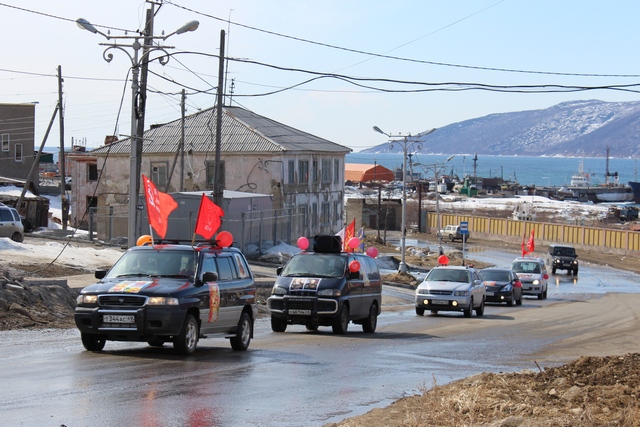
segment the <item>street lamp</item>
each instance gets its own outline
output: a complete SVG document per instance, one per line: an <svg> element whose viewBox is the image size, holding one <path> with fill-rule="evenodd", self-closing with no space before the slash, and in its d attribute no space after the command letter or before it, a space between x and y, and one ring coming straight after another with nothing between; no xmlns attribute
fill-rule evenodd
<svg viewBox="0 0 640 427"><path fill-rule="evenodd" d="M96 29L88 20L81 18L76 20L77 25L82 29L101 35L112 42L98 44L106 47L103 53L103 59L107 62L111 62L113 55L109 50L116 49L123 51L129 58L131 62L132 78L131 129L130 176L129 191L128 237L128 247L134 246L136 242L137 220L137 209L141 170L144 118L146 99L146 77L147 65L150 61L149 56L151 52L160 51L165 53L157 58L161 65L165 65L169 60L169 55L166 49L170 49L174 46L162 46L153 44L154 40L165 40L175 34L182 34L186 32L195 31L199 25L199 21L190 21L175 31L167 35L153 36L153 26L154 8L153 3L147 11L147 24L144 32L137 35L114 36L108 33L106 34ZM119 44L117 40L132 40L131 44ZM142 85L139 85L139 72L142 65ZM125 48L133 48L132 56ZM141 57L139 51L142 46L143 50ZM141 38L144 44L139 43Z"/></svg>
<svg viewBox="0 0 640 427"><path fill-rule="evenodd" d="M374 125L373 130L390 138L404 138L401 140L390 140L389 144L392 148L394 143L400 144L403 150L403 165L402 169L403 183L402 189L403 191L401 237L401 261L399 265L398 273L406 273L407 269L405 261L406 243L406 182L407 156L408 148L414 144L417 144L418 150L422 148L421 142L416 139L423 137L435 131L435 128L420 133L412 137L411 133L405 136L401 135L391 135L384 132L378 127Z"/></svg>
<svg viewBox="0 0 640 427"><path fill-rule="evenodd" d="M455 155L448 157L444 162L425 165L420 163L416 163L413 165L420 165L426 171L432 169L434 173L436 198L436 204L437 226L438 246L438 250L439 256L443 254L442 242L441 223L441 218L439 206L439 196L440 194L438 188L438 178L440 170L444 165L455 157Z"/></svg>

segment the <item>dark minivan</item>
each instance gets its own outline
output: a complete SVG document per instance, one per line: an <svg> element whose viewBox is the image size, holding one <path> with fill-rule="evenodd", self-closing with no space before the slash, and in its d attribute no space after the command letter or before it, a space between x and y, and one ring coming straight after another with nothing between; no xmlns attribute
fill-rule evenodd
<svg viewBox="0 0 640 427"><path fill-rule="evenodd" d="M278 276L267 304L271 314L271 324L273 332L284 332L289 324L305 325L308 330L317 330L319 326L331 326L334 334L343 334L347 332L349 322L361 324L364 332L373 333L376 328L382 302L380 273L374 259L362 253L342 252L342 242L338 236L315 236L313 240L313 251L305 251L293 256L285 266L277 269Z"/></svg>

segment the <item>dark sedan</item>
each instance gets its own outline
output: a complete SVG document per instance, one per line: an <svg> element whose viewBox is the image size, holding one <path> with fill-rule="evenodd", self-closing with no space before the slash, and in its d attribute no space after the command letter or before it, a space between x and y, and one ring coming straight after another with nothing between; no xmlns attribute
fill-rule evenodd
<svg viewBox="0 0 640 427"><path fill-rule="evenodd" d="M486 288L486 301L500 303L506 302L508 306L512 306L513 304L522 305L522 285L517 275L509 268L498 268L492 267L480 270L479 273L483 281Z"/></svg>

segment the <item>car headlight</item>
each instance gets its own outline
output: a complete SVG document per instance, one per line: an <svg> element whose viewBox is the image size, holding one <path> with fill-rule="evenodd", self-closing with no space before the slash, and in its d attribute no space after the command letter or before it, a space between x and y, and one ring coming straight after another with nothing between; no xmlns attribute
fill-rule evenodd
<svg viewBox="0 0 640 427"><path fill-rule="evenodd" d="M78 296L76 300L77 304L96 304L97 302L97 295L82 295L82 294Z"/></svg>
<svg viewBox="0 0 640 427"><path fill-rule="evenodd" d="M502 291L507 292L511 291L512 289L512 285L510 284L508 284L502 288Z"/></svg>
<svg viewBox="0 0 640 427"><path fill-rule="evenodd" d="M150 297L147 302L147 305L179 305L179 302L177 298L163 297Z"/></svg>
<svg viewBox="0 0 640 427"><path fill-rule="evenodd" d="M576 265L578 264L578 261L577 260L573 260L573 264Z"/></svg>
<svg viewBox="0 0 640 427"><path fill-rule="evenodd" d="M318 291L318 296L339 296L341 295L341 291L338 289L323 289Z"/></svg>
<svg viewBox="0 0 640 427"><path fill-rule="evenodd" d="M281 286L279 286L275 285L272 290L272 295L286 295L287 293L287 289Z"/></svg>
<svg viewBox="0 0 640 427"><path fill-rule="evenodd" d="M467 296L471 293L467 290L465 291L456 291L454 292L454 296Z"/></svg>
<svg viewBox="0 0 640 427"><path fill-rule="evenodd" d="M416 291L418 295L427 295L429 294L429 290L427 289L417 289L417 291Z"/></svg>
<svg viewBox="0 0 640 427"><path fill-rule="evenodd" d="M532 284L535 285L539 285L540 283L541 282L537 279L533 281Z"/></svg>

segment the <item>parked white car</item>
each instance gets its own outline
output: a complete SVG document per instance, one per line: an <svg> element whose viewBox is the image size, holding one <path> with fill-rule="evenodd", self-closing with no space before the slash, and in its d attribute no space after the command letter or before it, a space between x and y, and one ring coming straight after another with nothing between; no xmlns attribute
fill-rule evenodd
<svg viewBox="0 0 640 427"><path fill-rule="evenodd" d="M20 216L16 209L10 206L0 204L0 237L7 237L17 242L22 242L24 239L24 227Z"/></svg>

